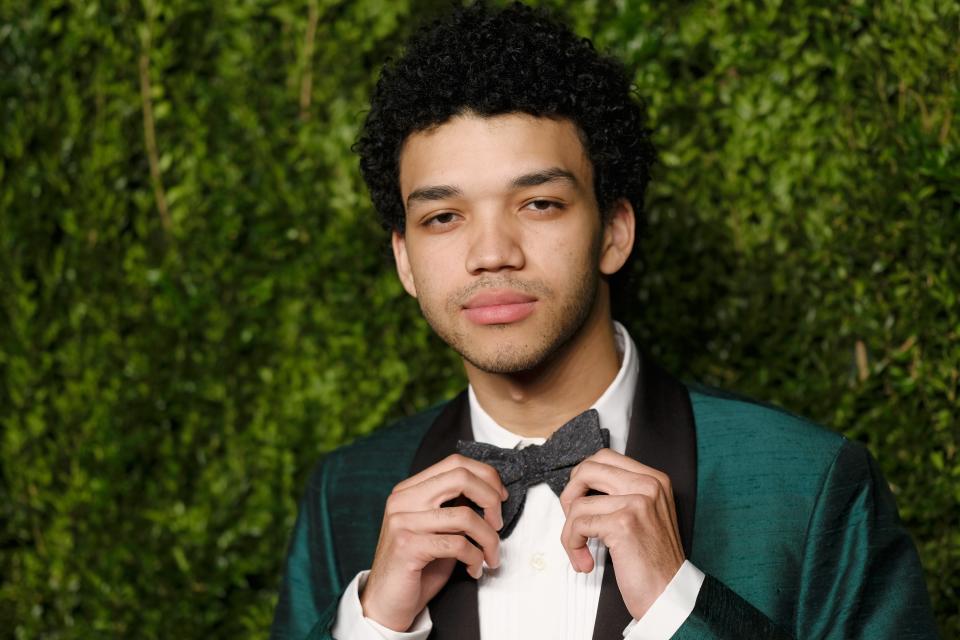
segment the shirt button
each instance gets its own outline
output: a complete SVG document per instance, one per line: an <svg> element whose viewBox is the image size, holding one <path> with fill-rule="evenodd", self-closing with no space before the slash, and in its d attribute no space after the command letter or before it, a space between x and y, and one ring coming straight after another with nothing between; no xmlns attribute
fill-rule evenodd
<svg viewBox="0 0 960 640"><path fill-rule="evenodd" d="M533 554L530 560L530 564L532 568L538 571L543 571L546 567L546 563L545 559L544 554L539 552Z"/></svg>

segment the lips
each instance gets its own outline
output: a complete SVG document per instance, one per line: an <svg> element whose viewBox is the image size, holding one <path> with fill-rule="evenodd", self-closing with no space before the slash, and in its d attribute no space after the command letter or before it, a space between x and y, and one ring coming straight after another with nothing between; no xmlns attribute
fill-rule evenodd
<svg viewBox="0 0 960 640"><path fill-rule="evenodd" d="M514 291L494 291L481 292L471 297L463 307L464 314L472 322L483 325L498 324L507 324L520 321L527 317L533 312L537 299L529 295Z"/></svg>

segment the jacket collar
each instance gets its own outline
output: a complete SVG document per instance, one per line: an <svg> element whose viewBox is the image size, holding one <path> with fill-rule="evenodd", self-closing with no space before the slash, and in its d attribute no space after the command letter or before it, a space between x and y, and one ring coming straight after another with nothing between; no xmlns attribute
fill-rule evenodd
<svg viewBox="0 0 960 640"><path fill-rule="evenodd" d="M691 556L696 494L696 436L692 409L686 388L649 358L642 355L637 383L626 451L626 455L666 473L672 482L681 540L686 557ZM463 565L459 563L448 583L429 604L434 628L429 638L446 639L480 640L476 581L467 574ZM411 466L411 475L418 473L456 451L457 440L472 440L468 398L465 390L445 406L422 439ZM608 558L605 566L593 640L619 639L631 619L617 587L613 564Z"/></svg>

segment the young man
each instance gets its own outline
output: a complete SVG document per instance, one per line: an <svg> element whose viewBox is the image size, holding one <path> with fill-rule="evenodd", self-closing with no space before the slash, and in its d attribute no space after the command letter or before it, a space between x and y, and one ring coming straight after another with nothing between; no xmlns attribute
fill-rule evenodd
<svg viewBox="0 0 960 640"><path fill-rule="evenodd" d="M639 352L627 332L611 318L611 280L630 258L652 154L640 107L632 99L624 70L539 12L517 5L499 11L472 5L418 32L402 58L382 72L358 148L375 206L390 230L398 275L436 333L462 356L470 387L453 401L398 423L327 457L311 476L292 539L272 637L353 639L410 638L933 638L935 634L919 561L877 467L861 446L783 412L681 385Z"/></svg>

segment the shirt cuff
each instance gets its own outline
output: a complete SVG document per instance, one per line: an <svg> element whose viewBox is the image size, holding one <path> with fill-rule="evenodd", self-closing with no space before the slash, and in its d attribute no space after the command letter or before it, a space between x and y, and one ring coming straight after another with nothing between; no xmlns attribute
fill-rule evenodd
<svg viewBox="0 0 960 640"><path fill-rule="evenodd" d="M705 577L704 573L686 559L669 584L640 619L631 621L623 631L624 640L669 640L686 620L692 612Z"/></svg>
<svg viewBox="0 0 960 640"><path fill-rule="evenodd" d="M409 631L400 632L390 629L363 615L359 595L365 584L370 571L360 571L348 585L339 601L336 618L332 631L333 640L426 640L432 628L432 621L427 606L417 615Z"/></svg>

